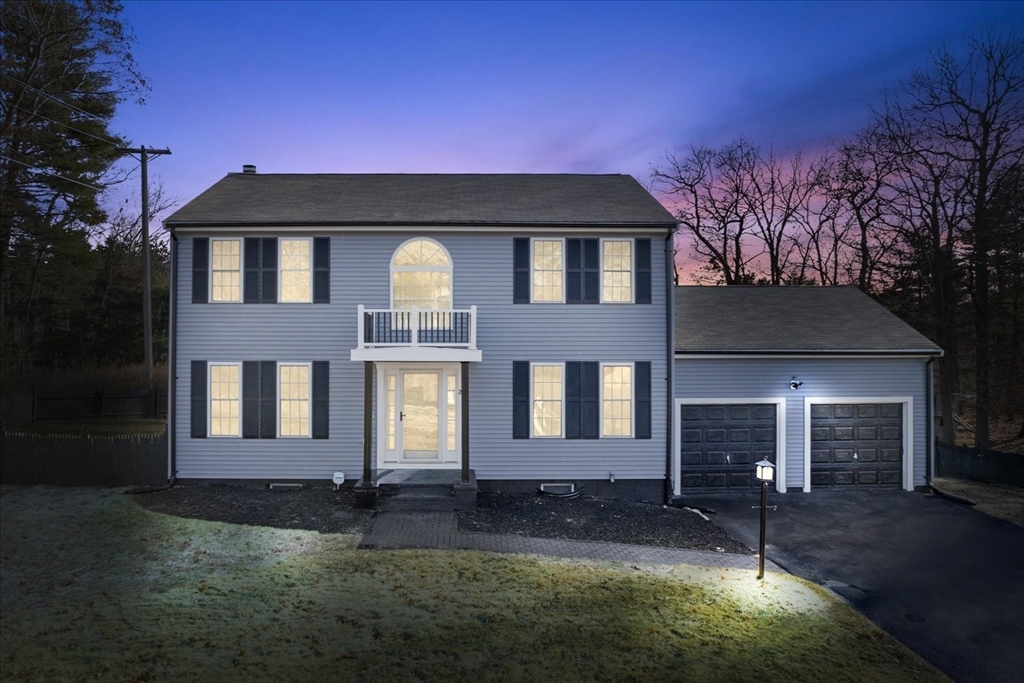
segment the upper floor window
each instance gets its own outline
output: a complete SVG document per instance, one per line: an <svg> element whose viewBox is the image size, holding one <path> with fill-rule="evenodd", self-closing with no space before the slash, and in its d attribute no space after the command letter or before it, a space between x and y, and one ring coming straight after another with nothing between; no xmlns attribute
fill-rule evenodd
<svg viewBox="0 0 1024 683"><path fill-rule="evenodd" d="M241 302L241 239L211 239L211 286L210 297L212 302Z"/></svg>
<svg viewBox="0 0 1024 683"><path fill-rule="evenodd" d="M280 295L279 302L310 302L312 298L312 269L311 240L307 238L301 239L280 239Z"/></svg>
<svg viewBox="0 0 1024 683"><path fill-rule="evenodd" d="M449 310L453 307L452 286L452 261L447 251L441 244L427 238L417 238L402 244L394 253L391 264L392 296L392 309L405 310L416 308L423 310Z"/></svg>
<svg viewBox="0 0 1024 683"><path fill-rule="evenodd" d="M633 300L632 284L633 276L632 253L632 240L602 240L602 302L629 303Z"/></svg>
<svg viewBox="0 0 1024 683"><path fill-rule="evenodd" d="M564 302L564 291L563 287L564 275L563 244L562 240L545 240L537 239L532 242L532 302Z"/></svg>

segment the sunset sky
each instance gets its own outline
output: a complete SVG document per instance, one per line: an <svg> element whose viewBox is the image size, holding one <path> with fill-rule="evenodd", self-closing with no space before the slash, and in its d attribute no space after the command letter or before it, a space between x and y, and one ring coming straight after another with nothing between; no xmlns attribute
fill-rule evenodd
<svg viewBox="0 0 1024 683"><path fill-rule="evenodd" d="M138 145L170 148L174 155L153 161L150 174L183 204L230 171L252 162L260 172L546 172L629 173L644 183L667 150L692 143L723 144L742 135L760 144L811 149L853 132L866 121L885 93L944 44L960 45L964 35L991 26L1024 25L1023 2L937 2L569 3L149 2L127 1L124 16L138 36L134 57L152 85L146 105L124 104L112 129Z"/></svg>

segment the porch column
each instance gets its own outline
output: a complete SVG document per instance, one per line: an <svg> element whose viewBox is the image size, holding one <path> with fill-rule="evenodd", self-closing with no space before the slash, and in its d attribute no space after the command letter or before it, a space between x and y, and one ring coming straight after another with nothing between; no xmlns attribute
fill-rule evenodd
<svg viewBox="0 0 1024 683"><path fill-rule="evenodd" d="M368 487L373 479L372 456L372 403L374 374L372 361L364 361L364 424L363 447L363 473L362 480Z"/></svg>
<svg viewBox="0 0 1024 683"><path fill-rule="evenodd" d="M469 373L469 362L461 362L461 449L462 453L461 462L461 483L467 485L470 483L469 449Z"/></svg>

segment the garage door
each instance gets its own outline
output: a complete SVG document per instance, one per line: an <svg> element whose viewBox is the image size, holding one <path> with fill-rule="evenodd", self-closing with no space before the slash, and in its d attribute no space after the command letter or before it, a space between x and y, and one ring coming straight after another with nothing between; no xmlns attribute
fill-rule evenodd
<svg viewBox="0 0 1024 683"><path fill-rule="evenodd" d="M811 404L811 485L838 487L863 485L868 486L899 487L902 482L903 447L902 404Z"/></svg>
<svg viewBox="0 0 1024 683"><path fill-rule="evenodd" d="M754 463L766 458L776 463L776 406L772 404L738 404L734 405L683 405L680 412L681 486L686 489L727 490L747 490L758 485L755 475Z"/></svg>

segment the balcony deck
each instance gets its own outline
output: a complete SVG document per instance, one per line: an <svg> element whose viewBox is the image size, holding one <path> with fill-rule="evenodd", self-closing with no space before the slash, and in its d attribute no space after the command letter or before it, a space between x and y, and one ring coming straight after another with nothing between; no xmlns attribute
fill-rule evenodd
<svg viewBox="0 0 1024 683"><path fill-rule="evenodd" d="M476 327L477 311L475 306L468 309L435 310L417 309L404 310L394 309L367 309L359 304L357 311L358 320L357 347L351 351L351 361L423 361L446 362L480 362L483 353L476 346Z"/></svg>

